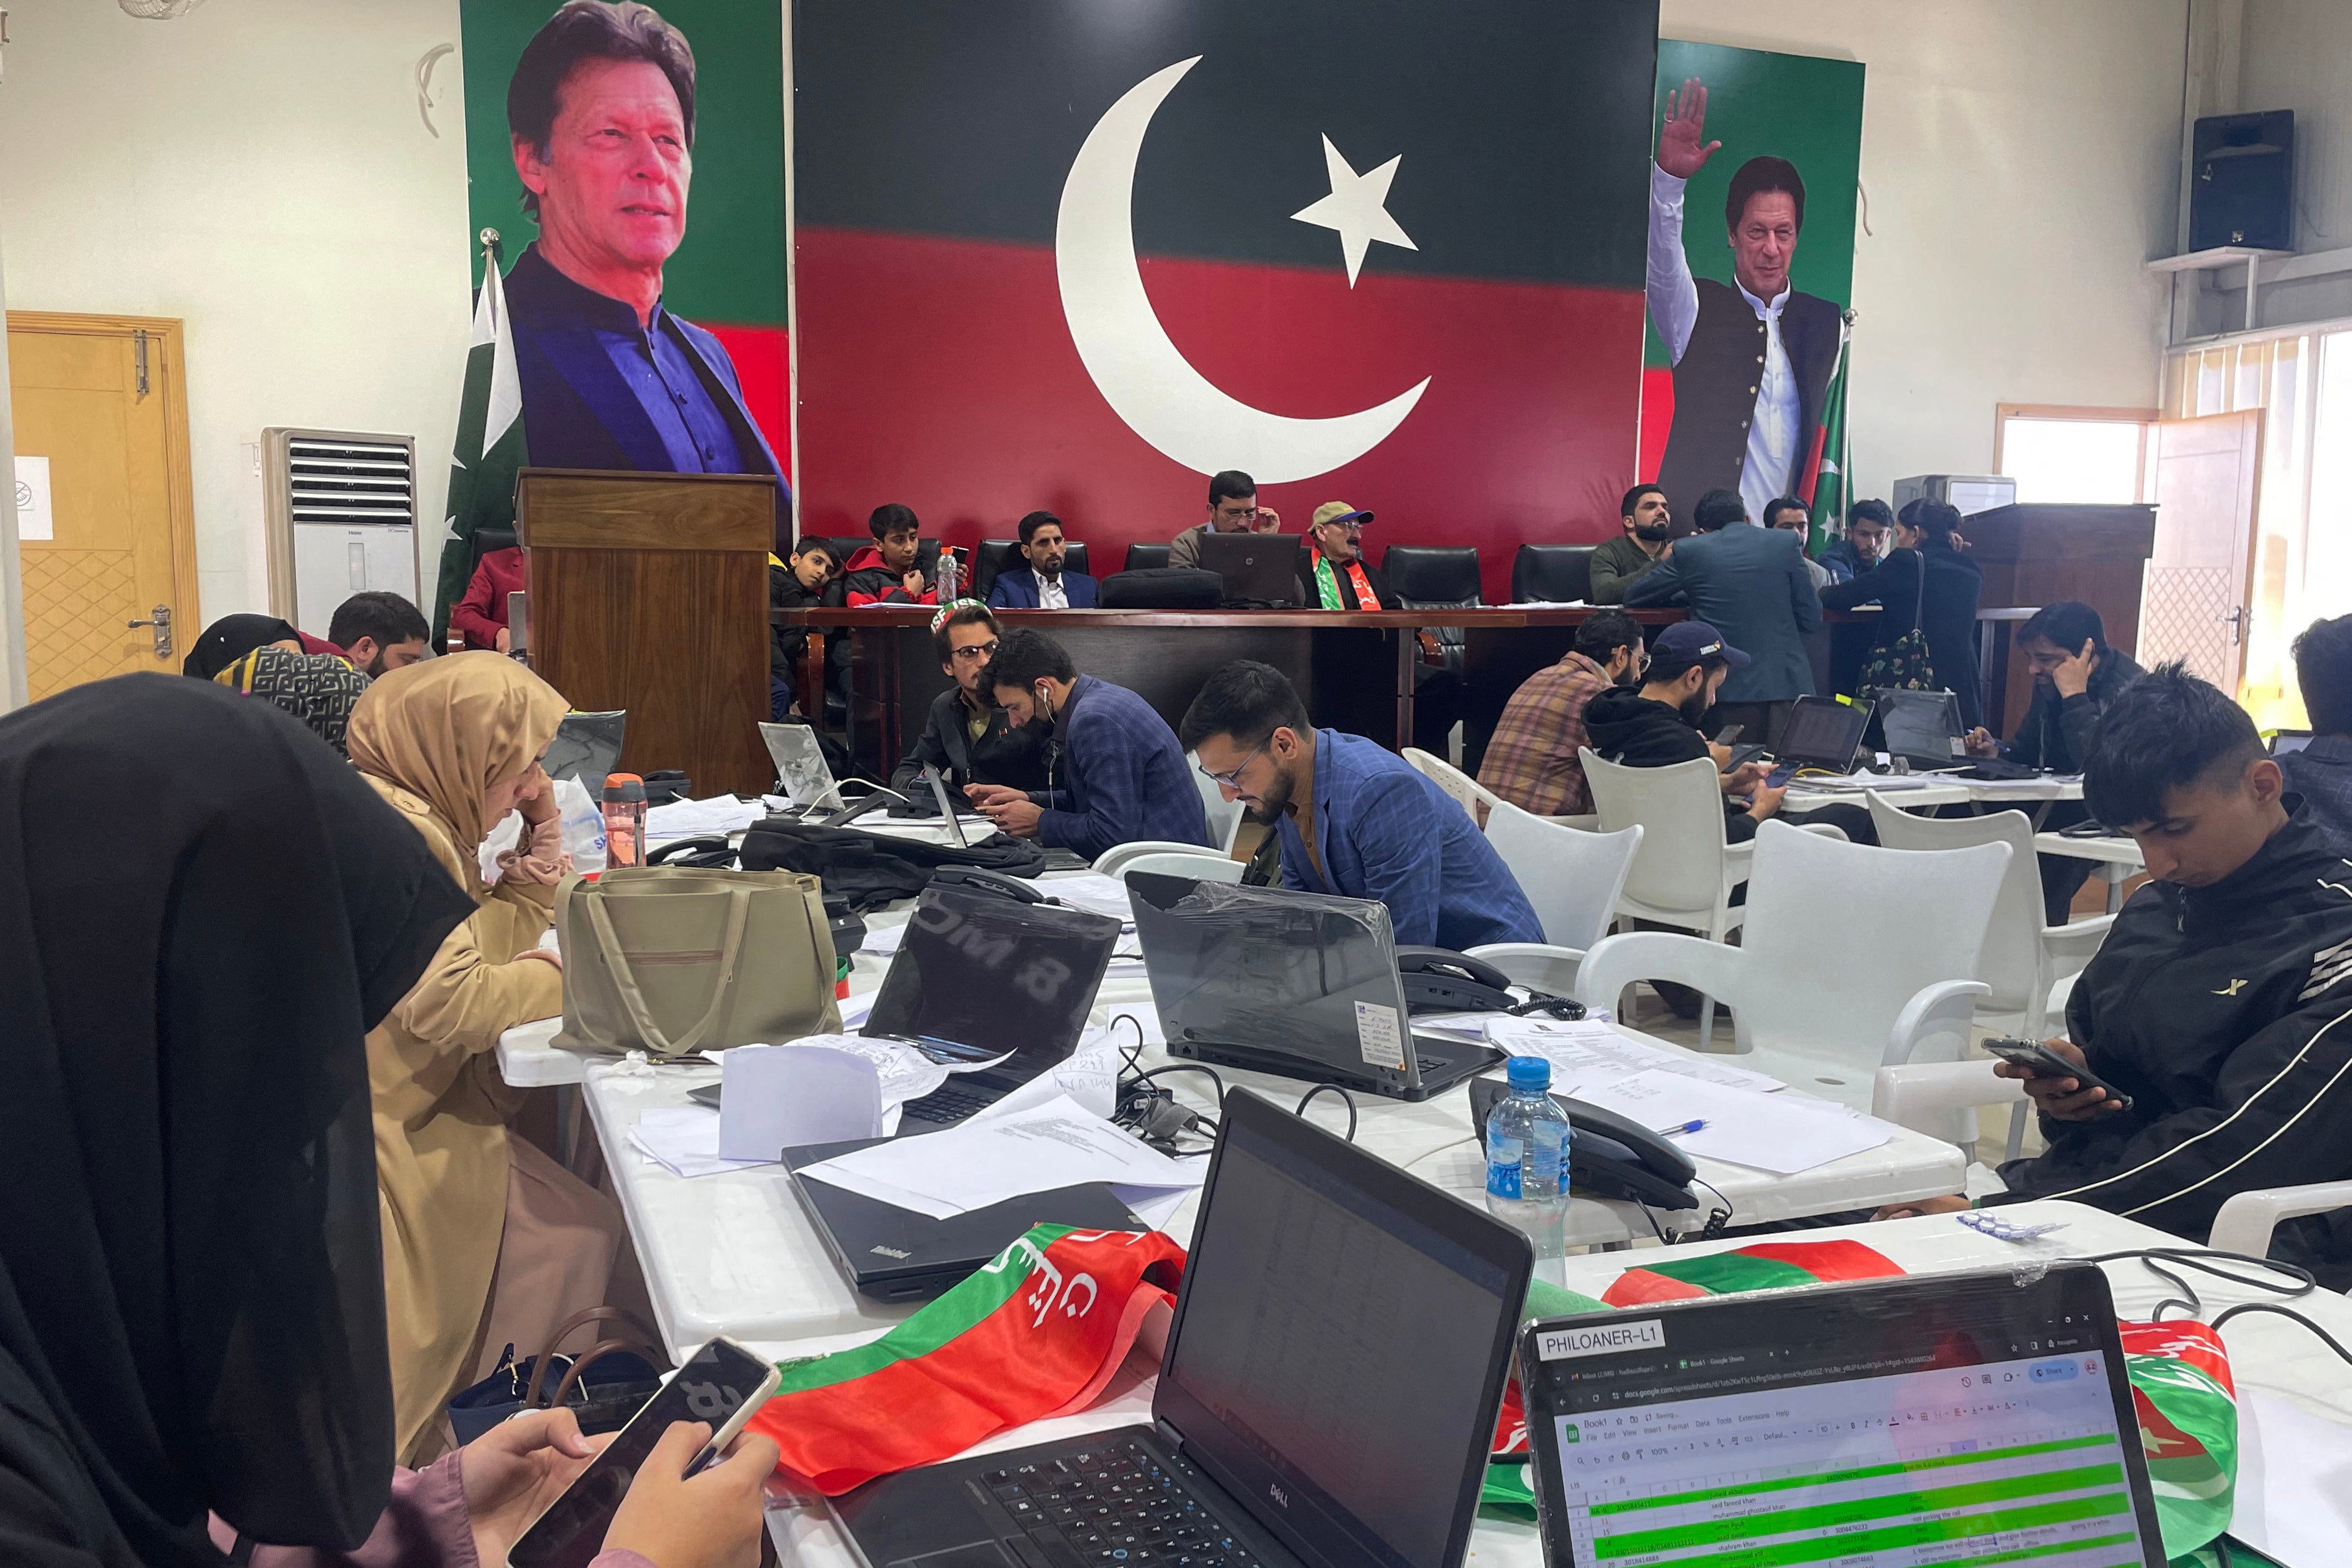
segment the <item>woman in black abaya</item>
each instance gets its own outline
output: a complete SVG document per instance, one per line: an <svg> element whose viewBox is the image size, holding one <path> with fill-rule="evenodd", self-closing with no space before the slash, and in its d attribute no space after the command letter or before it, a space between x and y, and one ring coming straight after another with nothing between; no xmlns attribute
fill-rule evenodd
<svg viewBox="0 0 2352 1568"><path fill-rule="evenodd" d="M474 911L417 837L337 755L277 710L193 681L143 674L89 684L0 720L0 1563L35 1566L220 1564L214 1533L320 1551L260 1551L255 1562L439 1563L494 1552L580 1468L590 1450L565 1413L516 1421L426 1472L395 1475L365 1034L413 984L446 936ZM640 1563L634 1544L671 1568L738 1559L745 1473L772 1450L650 1488L651 1466L622 1506L601 1564ZM745 1494L756 1533L758 1474Z"/></svg>

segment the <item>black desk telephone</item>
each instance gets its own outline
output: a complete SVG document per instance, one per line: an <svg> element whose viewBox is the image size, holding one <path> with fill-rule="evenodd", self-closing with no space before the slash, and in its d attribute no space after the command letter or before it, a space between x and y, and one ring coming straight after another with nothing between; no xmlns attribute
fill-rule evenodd
<svg viewBox="0 0 2352 1568"><path fill-rule="evenodd" d="M1571 1185L1599 1197L1635 1201L1655 1208L1680 1210L1700 1207L1688 1186L1696 1171L1692 1160L1662 1135L1612 1112L1557 1093L1550 1096L1572 1128L1570 1160ZM1482 1076L1469 1083L1469 1107L1474 1128L1483 1146L1488 1113L1509 1092L1505 1082Z"/></svg>
<svg viewBox="0 0 2352 1568"><path fill-rule="evenodd" d="M1513 982L1498 968L1470 955L1433 946L1407 946L1397 948L1398 965L1409 1013L1474 1011L1541 1012L1562 1019L1581 1019L1585 1014L1580 1003L1532 991L1529 1003L1518 1003L1508 991Z"/></svg>

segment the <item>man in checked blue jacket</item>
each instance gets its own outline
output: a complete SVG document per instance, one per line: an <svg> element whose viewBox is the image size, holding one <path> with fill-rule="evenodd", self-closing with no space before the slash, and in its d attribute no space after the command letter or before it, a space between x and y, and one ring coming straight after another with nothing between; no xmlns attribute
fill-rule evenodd
<svg viewBox="0 0 2352 1568"><path fill-rule="evenodd" d="M1283 884L1289 889L1380 901L1387 905L1395 941L1401 946L1434 946L1459 951L1494 942L1542 942L1543 928L1512 873L1461 805L1393 752L1365 737L1312 727L1296 690L1280 672L1262 663L1237 660L1213 674L1183 717L1181 742L1199 754L1199 766L1231 799L1245 801L1253 820L1276 826L1280 841Z"/></svg>
<svg viewBox="0 0 2352 1568"><path fill-rule="evenodd" d="M1192 781L1183 754L1167 724L1137 693L1076 672L1067 652L1055 641L1032 630L1017 629L1004 634L982 680L1013 727L1048 725L1047 789L1028 793L1003 785L971 784L965 792L1001 831L1095 860L1113 846L1141 841L1166 841L1213 848L1201 793Z"/></svg>

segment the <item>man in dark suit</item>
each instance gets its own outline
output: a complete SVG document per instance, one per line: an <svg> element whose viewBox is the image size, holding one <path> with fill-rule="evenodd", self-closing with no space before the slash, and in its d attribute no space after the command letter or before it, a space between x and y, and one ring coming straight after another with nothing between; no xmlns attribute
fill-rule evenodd
<svg viewBox="0 0 2352 1568"><path fill-rule="evenodd" d="M1002 571L992 583L988 602L994 609L1092 609L1097 606L1097 581L1092 575L1065 570L1067 549L1062 524L1053 513L1040 510L1024 516L1017 527L1020 549L1028 565Z"/></svg>
<svg viewBox="0 0 2352 1568"><path fill-rule="evenodd" d="M1791 290L1790 270L1804 216L1805 187L1794 166L1778 156L1753 157L1734 173L1724 209L1736 284L1694 279L1683 246L1684 187L1721 145L1704 141L1706 89L1694 78L1670 96L1653 170L1646 289L1650 316L1674 359L1674 417L1658 478L1678 508L1694 494L1722 486L1738 490L1752 518L1766 521L1770 499L1788 493L1810 502L1819 460L1825 401L1842 343L1843 310L1832 301Z"/></svg>
<svg viewBox="0 0 2352 1568"><path fill-rule="evenodd" d="M514 162L540 233L503 281L520 381L529 461L536 466L688 473L766 474L778 476L778 538L789 537L789 490L772 450L746 409L737 371L716 336L669 313L662 304L663 267L684 236L694 129L695 65L685 37L647 7L570 0L525 47L509 87L508 113Z"/></svg>
<svg viewBox="0 0 2352 1568"><path fill-rule="evenodd" d="M1822 607L1797 534L1749 526L1740 496L1720 488L1703 495L1694 512L1696 534L1673 543L1664 559L1630 587L1628 606L1659 606L1679 599L1686 601L1693 616L1719 629L1725 640L1750 655L1748 666L1732 670L1721 686L1706 727L1710 734L1725 723L1739 723L1747 741L1774 742L1796 697L1813 694L1811 663L1803 640L1822 625Z"/></svg>

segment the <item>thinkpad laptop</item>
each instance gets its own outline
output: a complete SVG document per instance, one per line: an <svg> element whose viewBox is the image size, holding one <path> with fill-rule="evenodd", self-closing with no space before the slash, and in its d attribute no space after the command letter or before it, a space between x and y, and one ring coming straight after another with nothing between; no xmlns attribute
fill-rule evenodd
<svg viewBox="0 0 2352 1568"><path fill-rule="evenodd" d="M1824 697L1804 696L1797 698L1772 749L1778 766L1769 779L1777 786L1798 770L1815 769L1843 774L1851 770L1870 716L1869 709Z"/></svg>
<svg viewBox="0 0 2352 1568"><path fill-rule="evenodd" d="M2069 1568L2159 1568L2166 1562L2109 1288L2096 1265L2061 1262L2041 1274L1923 1275L1851 1285L1706 1297L1535 1322L1518 1343L1533 1476L1548 1568L1616 1568L1628 1563L2063 1563Z"/></svg>
<svg viewBox="0 0 2352 1568"><path fill-rule="evenodd" d="M1071 907L1026 904L934 884L920 894L861 1034L909 1042L938 1061L968 1062L1010 1058L980 1071L958 1073L935 1092L905 1104L902 1135L951 1126L1067 1060L1073 1054L1121 932L1121 922Z"/></svg>
<svg viewBox="0 0 2352 1568"><path fill-rule="evenodd" d="M1420 1101L1503 1060L1494 1048L1412 1034L1386 905L1376 902L1138 873L1127 877L1150 982L1171 1055Z"/></svg>
<svg viewBox="0 0 2352 1568"><path fill-rule="evenodd" d="M1947 770L1967 764L1958 695L1948 691L1889 690L1880 693L1876 709L1887 753L1906 758L1913 771Z"/></svg>
<svg viewBox="0 0 2352 1568"><path fill-rule="evenodd" d="M1199 566L1217 573L1223 580L1223 602L1229 607L1286 607L1297 603L1300 558L1300 536L1274 533L1203 534L1199 542Z"/></svg>
<svg viewBox="0 0 2352 1568"><path fill-rule="evenodd" d="M859 1293L886 1302L933 1297L971 1276L1037 1223L1065 1224L1090 1230L1138 1229L1145 1228L1104 1183L1094 1183L1036 1193L940 1219L816 1179L802 1180L798 1173L808 1166L872 1146L879 1140L856 1140L787 1149L782 1155L797 1196L839 1270Z"/></svg>
<svg viewBox="0 0 2352 1568"><path fill-rule="evenodd" d="M1519 1231L1239 1087L1228 1093L1153 1399L1151 1422L884 1476L832 1503L864 1568L1455 1568L1465 1559L1532 1257Z"/></svg>

